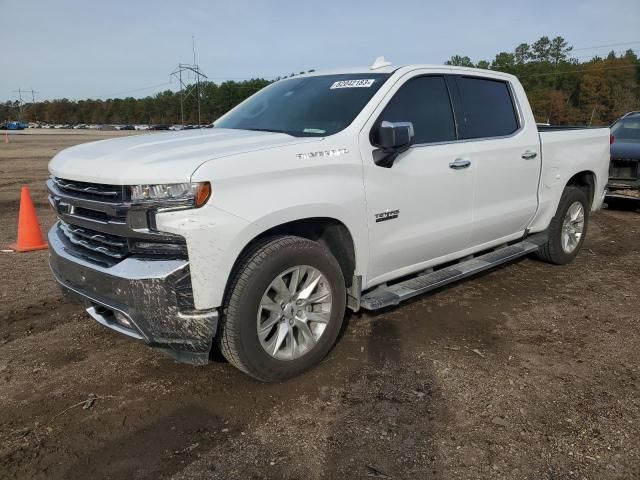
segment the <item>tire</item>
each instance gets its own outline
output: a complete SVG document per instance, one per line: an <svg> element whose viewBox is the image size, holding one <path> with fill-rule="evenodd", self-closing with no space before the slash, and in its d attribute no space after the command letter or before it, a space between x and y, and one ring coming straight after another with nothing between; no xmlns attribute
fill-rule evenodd
<svg viewBox="0 0 640 480"><path fill-rule="evenodd" d="M548 230L549 237L547 243L540 248L536 255L540 260L557 265L563 265L573 261L580 249L585 239L588 227L590 207L588 199L584 190L578 187L568 186L564 190L559 203L557 211L550 224ZM584 222L579 240L571 250L567 251L563 246L563 232L565 219L569 210L577 201L582 207Z"/></svg>
<svg viewBox="0 0 640 480"><path fill-rule="evenodd" d="M332 348L341 329L346 307L346 288L342 271L335 257L324 247L316 242L296 236L275 236L258 241L239 259L226 294L220 326L217 337L221 352L230 363L255 379L265 382L282 381L300 374L318 364ZM309 292L307 299L326 297L321 303L299 307L298 295L304 295L305 290ZM296 284L300 281L300 291L291 298L286 297L293 283L293 275L297 268ZM279 318L271 335L259 337L258 329L264 332L275 317ZM278 350L279 334L286 329L286 336ZM287 288L283 294L278 279L284 281ZM315 282L314 290L304 289L304 285ZM314 314L318 322L310 320ZM305 322L308 328L301 328ZM274 306L283 310L275 311ZM309 320L302 322L303 317Z"/></svg>

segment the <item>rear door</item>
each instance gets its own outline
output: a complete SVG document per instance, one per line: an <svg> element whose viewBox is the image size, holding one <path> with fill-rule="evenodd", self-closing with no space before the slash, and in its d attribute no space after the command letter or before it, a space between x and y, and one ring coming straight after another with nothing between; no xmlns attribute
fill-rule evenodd
<svg viewBox="0 0 640 480"><path fill-rule="evenodd" d="M444 75L416 75L395 85L361 132L359 141L363 160L368 222L370 234L369 284L378 283L394 277L415 271L430 261L461 251L469 246L472 221L474 164L464 161L459 153L462 145L456 142L457 134L449 90ZM415 144L397 158L391 168L378 167L373 160L378 151L372 144L371 134L382 121L414 123ZM466 167L450 166L459 159Z"/></svg>
<svg viewBox="0 0 640 480"><path fill-rule="evenodd" d="M539 138L535 125L526 125L510 83L502 80L482 77L455 76L454 94L460 106L457 117L461 142L465 150L459 154L471 160L476 168L474 207L474 218L471 237L474 247L495 243L501 240L510 239L523 233L536 212L538 201L537 197L541 163L541 158Z"/></svg>

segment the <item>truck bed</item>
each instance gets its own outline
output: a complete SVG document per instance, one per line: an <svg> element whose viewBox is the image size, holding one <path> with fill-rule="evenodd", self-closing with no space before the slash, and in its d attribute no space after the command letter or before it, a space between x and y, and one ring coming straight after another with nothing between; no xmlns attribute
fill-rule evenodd
<svg viewBox="0 0 640 480"><path fill-rule="evenodd" d="M603 193L608 179L610 135L609 128L538 126L542 158L539 192L539 209L531 229L533 233L547 227L556 210L564 187L576 173L585 172L591 175L593 192L592 205L593 210L600 208L603 198Z"/></svg>
<svg viewBox="0 0 640 480"><path fill-rule="evenodd" d="M575 126L569 125L565 126L555 125L543 125L537 124L537 128L539 132L551 132L571 130L595 130L604 128L608 127L590 126Z"/></svg>

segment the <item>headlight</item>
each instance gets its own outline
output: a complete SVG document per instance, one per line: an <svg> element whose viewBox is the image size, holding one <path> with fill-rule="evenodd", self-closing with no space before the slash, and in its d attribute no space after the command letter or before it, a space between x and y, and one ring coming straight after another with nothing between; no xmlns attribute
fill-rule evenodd
<svg viewBox="0 0 640 480"><path fill-rule="evenodd" d="M201 182L197 183L153 184L130 186L131 200L133 204L155 204L162 207L200 207L206 203L211 194L211 186L209 182Z"/></svg>

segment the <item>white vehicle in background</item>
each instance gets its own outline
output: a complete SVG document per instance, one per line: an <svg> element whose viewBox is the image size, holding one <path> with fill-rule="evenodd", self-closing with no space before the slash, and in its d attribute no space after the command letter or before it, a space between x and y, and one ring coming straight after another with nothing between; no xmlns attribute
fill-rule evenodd
<svg viewBox="0 0 640 480"><path fill-rule="evenodd" d="M447 66L411 65L397 68L379 59L372 67L302 75L277 82L258 92L215 122L214 128L128 137L75 146L56 155L50 163L50 201L60 219L49 233L51 269L63 289L82 298L95 321L193 364L207 364L214 341L229 362L260 381L277 381L299 374L321 361L337 339L346 310L385 308L448 283L531 253L551 263L564 264L575 258L586 236L590 211L600 208L606 191L609 157L609 129L537 127L523 88L516 77L502 73Z"/></svg>

